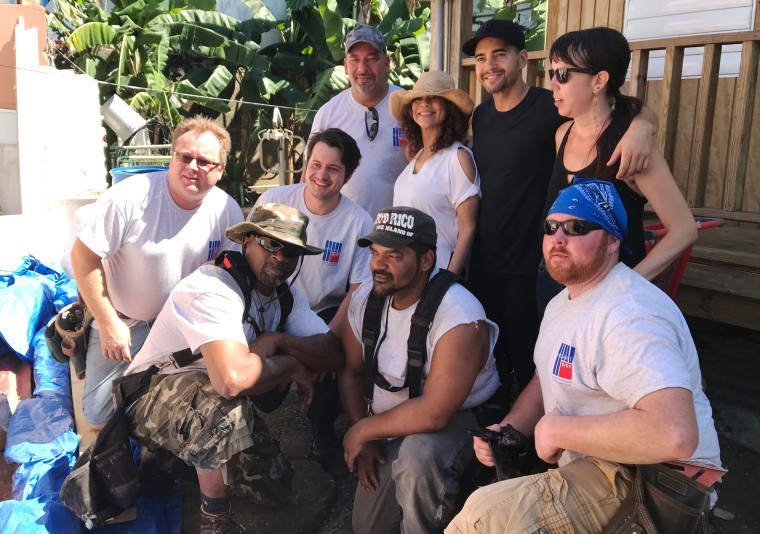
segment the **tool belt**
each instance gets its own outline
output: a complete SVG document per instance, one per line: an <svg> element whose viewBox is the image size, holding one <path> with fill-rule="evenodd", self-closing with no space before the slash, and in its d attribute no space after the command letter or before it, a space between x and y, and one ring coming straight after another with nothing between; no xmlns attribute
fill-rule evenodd
<svg viewBox="0 0 760 534"><path fill-rule="evenodd" d="M87 344L89 331L93 318L88 312L86 306L79 301L66 306L48 322L44 332L45 341L51 354L56 361L63 363L71 363L78 379L83 379L85 375Z"/></svg>
<svg viewBox="0 0 760 534"><path fill-rule="evenodd" d="M696 533L710 534L714 532L710 523L710 504L711 488L665 464L630 466L635 474L631 489L618 510L604 529L602 534L645 534Z"/></svg>
<svg viewBox="0 0 760 534"><path fill-rule="evenodd" d="M114 413L102 429L93 443L80 455L71 472L64 481L60 493L61 501L91 529L102 524L134 505L140 493L140 487L137 468L133 456L130 440L130 423L124 411L141 397L148 389L152 378L159 370L157 366L151 366L148 370L119 378L114 381L114 399L118 406Z"/></svg>

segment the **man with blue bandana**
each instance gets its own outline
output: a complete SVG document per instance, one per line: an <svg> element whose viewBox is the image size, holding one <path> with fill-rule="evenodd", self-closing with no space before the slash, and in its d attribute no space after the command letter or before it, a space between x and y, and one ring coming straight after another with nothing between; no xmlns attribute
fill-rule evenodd
<svg viewBox="0 0 760 534"><path fill-rule="evenodd" d="M551 301L544 316L534 354L536 374L496 430L508 425L535 438L536 452L547 463L559 463L559 468L486 486L475 492L445 531L449 534L464 532L492 532L559 531L602 532L630 490L633 476L630 465L680 462L687 465L697 465L706 472L721 472L718 440L708 399L702 390L697 353L684 318L673 302L660 290L617 259L628 221L621 201L611 182L588 180L562 190L544 222L543 254L551 277L567 287ZM488 443L474 437L475 454L486 466L495 464Z"/></svg>

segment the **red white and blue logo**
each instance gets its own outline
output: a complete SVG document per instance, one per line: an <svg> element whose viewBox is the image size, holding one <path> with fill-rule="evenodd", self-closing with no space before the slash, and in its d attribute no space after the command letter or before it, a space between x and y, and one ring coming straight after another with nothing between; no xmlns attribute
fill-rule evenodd
<svg viewBox="0 0 760 534"><path fill-rule="evenodd" d="M335 242L330 240L326 240L325 242L323 255L322 258L323 263L336 265L339 261L342 248L342 242Z"/></svg>
<svg viewBox="0 0 760 534"><path fill-rule="evenodd" d="M400 147L405 146L406 142L405 135L403 129L398 127L393 127L393 147Z"/></svg>
<svg viewBox="0 0 760 534"><path fill-rule="evenodd" d="M208 250L207 261L213 260L216 256L221 246L221 240L211 240L208 244Z"/></svg>
<svg viewBox="0 0 760 534"><path fill-rule="evenodd" d="M572 380L573 372L573 362L575 354L575 348L566 344L562 343L556 357L552 373L554 376L568 381Z"/></svg>

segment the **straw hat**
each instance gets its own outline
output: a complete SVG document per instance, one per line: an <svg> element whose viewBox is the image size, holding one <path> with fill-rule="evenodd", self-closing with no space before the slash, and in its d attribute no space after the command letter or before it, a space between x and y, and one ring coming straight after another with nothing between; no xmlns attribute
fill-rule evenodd
<svg viewBox="0 0 760 534"><path fill-rule="evenodd" d="M436 96L448 100L464 113L469 118L474 108L474 102L466 92L455 88L454 79L448 74L442 71L435 70L422 73L412 89L407 91L398 91L391 93L389 104L391 116L398 121L401 119L403 109L417 98L428 96Z"/></svg>

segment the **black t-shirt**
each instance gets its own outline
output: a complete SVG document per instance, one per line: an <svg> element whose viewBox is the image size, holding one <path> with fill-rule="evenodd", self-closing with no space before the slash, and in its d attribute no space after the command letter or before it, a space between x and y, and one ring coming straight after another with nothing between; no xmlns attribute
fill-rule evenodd
<svg viewBox="0 0 760 534"><path fill-rule="evenodd" d="M516 107L506 112L496 111L492 98L479 105L473 114L473 151L481 181L482 196L470 269L474 277L480 273L494 275L535 274L541 255L541 241L537 238L548 185L555 158L555 132L566 119L558 114L550 91L530 86L528 93Z"/></svg>

